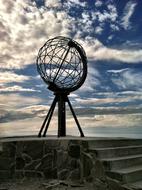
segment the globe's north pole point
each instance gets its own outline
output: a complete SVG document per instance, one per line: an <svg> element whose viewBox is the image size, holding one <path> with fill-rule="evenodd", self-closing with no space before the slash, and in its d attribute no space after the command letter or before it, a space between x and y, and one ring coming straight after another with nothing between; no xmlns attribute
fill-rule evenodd
<svg viewBox="0 0 142 190"><path fill-rule="evenodd" d="M87 60L85 52L81 45L75 41L67 37L59 36L48 40L40 49L38 54L36 64L37 62L37 69L41 77L48 86L48 89L54 92L55 97L51 106L43 123L38 135L40 137L42 136L42 132L44 129L43 136L46 136L49 125L57 102L58 104L58 137L62 136L66 136L66 102L67 102L74 118L79 130L81 137L84 137L84 135L77 118L72 106L70 102L68 97L69 93L78 89L84 82L86 78L87 74Z"/></svg>
<svg viewBox="0 0 142 190"><path fill-rule="evenodd" d="M48 85L50 90L55 91L63 91L70 92L75 90L79 88L84 82L86 78L87 74L87 60L85 52L81 45L75 41L71 39L66 37L59 36L52 39L49 39L40 49L37 58L37 69L42 78Z"/></svg>

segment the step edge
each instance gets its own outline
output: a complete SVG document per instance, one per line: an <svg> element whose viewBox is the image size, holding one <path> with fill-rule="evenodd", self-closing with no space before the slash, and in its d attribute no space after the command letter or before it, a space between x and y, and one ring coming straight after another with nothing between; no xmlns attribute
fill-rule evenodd
<svg viewBox="0 0 142 190"><path fill-rule="evenodd" d="M142 154L138 154L134 155L126 156L122 156L115 158L100 158L100 160L104 162L104 161L109 162L118 161L127 160L131 159L142 158Z"/></svg>
<svg viewBox="0 0 142 190"><path fill-rule="evenodd" d="M89 151L97 151L110 150L124 149L137 148L142 148L142 145L137 145L135 146L129 146L115 147L109 147L105 148L107 147L99 148L89 148Z"/></svg>

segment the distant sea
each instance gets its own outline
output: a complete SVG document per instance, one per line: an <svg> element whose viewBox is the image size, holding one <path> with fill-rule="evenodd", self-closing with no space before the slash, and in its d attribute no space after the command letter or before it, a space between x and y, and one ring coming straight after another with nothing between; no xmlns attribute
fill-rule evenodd
<svg viewBox="0 0 142 190"><path fill-rule="evenodd" d="M82 128L84 133L86 137L118 137L135 138L141 138L142 140L142 126L124 127L104 127L99 126L101 127L88 127ZM9 127L8 127L4 129L6 130L0 128L0 137L7 137L24 136L35 136L37 135L40 128L41 127L35 129L29 128L16 127L12 127L12 129ZM79 136L78 130L77 127L72 127L74 128L67 129L67 135L70 135ZM51 130L51 129L46 133L49 135L56 135L57 133L57 129L55 130Z"/></svg>

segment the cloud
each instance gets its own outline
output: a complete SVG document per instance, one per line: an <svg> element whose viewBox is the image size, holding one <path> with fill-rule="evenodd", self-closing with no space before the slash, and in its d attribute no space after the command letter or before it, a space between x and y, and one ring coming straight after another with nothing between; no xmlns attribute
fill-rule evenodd
<svg viewBox="0 0 142 190"><path fill-rule="evenodd" d="M136 72L130 69L126 69L128 70L122 70L124 71L119 73L119 77L117 76L113 76L112 79L113 83L115 83L120 90L126 90L131 89L141 91L142 87L142 82L141 84L142 78L142 72Z"/></svg>
<svg viewBox="0 0 142 190"><path fill-rule="evenodd" d="M142 50L140 49L131 50L127 49L123 49L119 47L119 49L115 49L104 46L99 40L89 37L88 36L85 40L81 39L78 39L83 46L86 51L86 53L89 59L94 60L111 60L118 61L126 63L138 63L142 62Z"/></svg>
<svg viewBox="0 0 142 190"><path fill-rule="evenodd" d="M61 4L60 0L45 0L45 6L47 6L49 8L60 8L62 4Z"/></svg>
<svg viewBox="0 0 142 190"><path fill-rule="evenodd" d="M1 108L0 111L0 123L3 123L18 120L16 121L20 120L34 118L42 118L46 116L48 109L49 111L49 106L45 105L41 105L39 104L37 105L25 106L26 104L23 106L25 107L13 109L11 108L12 109L8 109L5 107ZM33 99L29 99L32 100L33 102Z"/></svg>
<svg viewBox="0 0 142 190"><path fill-rule="evenodd" d="M131 103L138 100L142 100L142 94L139 96L134 96L120 97L108 98L110 97L106 98L92 98L84 99L76 98L76 100L79 104L83 105L92 106L92 107L100 105L108 104L112 104L116 106L117 104L119 105L121 103L126 103L130 102Z"/></svg>
<svg viewBox="0 0 142 190"><path fill-rule="evenodd" d="M4 86L0 86L0 92L42 92L40 90L36 90L32 88L26 88L16 85L12 86L8 86L10 87Z"/></svg>
<svg viewBox="0 0 142 190"><path fill-rule="evenodd" d="M2 109L6 109L5 108L9 110L14 109L14 110L21 107L32 106L30 105L40 104L43 100L38 97L32 96L25 96L13 93L9 93L11 94L0 94L0 106Z"/></svg>
<svg viewBox="0 0 142 190"><path fill-rule="evenodd" d="M25 67L30 64L34 62L37 55L37 50L45 43L46 39L56 36L60 35L69 36L73 33L76 39L82 41L82 44L87 52L88 57L92 59L101 60L115 60L123 62L138 62L142 61L142 50L138 49L132 51L128 49L114 49L105 47L101 42L96 39L90 39L93 41L91 42L80 38L85 33L88 37L94 31L92 26L94 22L98 21L98 24L95 30L96 34L101 34L104 28L104 24L109 21L110 25L114 30L119 30L118 25L116 21L118 16L117 10L114 4L108 4L106 9L102 11L95 11L88 12L84 10L80 12L80 16L77 18L70 16L69 11L73 6L79 6L86 7L86 2L71 0L66 2L62 4L63 8L61 10L61 1L54 0L52 1L45 1L45 6L38 7L36 3L30 0L12 1L6 1L2 0L0 3L0 14L1 18L0 27L1 31L0 40L0 56L1 68L5 68L12 69L14 68L19 69ZM101 1L96 1L96 4L100 4ZM128 4L127 7L135 7L133 6ZM84 33L81 31L85 31Z"/></svg>
<svg viewBox="0 0 142 190"><path fill-rule="evenodd" d="M129 70L129 68L124 68L126 69L113 70L107 70L108 73L116 73L114 74L119 73Z"/></svg>
<svg viewBox="0 0 142 190"><path fill-rule="evenodd" d="M97 87L100 85L100 74L98 70L92 67L90 66L92 65L88 65L88 72L87 77L83 85L78 91L83 93L86 92L93 92L94 90L94 86Z"/></svg>
<svg viewBox="0 0 142 190"><path fill-rule="evenodd" d="M69 8L76 6L83 7L84 7L88 4L84 1L78 0L69 0L66 2L66 6Z"/></svg>
<svg viewBox="0 0 142 190"><path fill-rule="evenodd" d="M124 9L123 16L121 20L121 24L125 30L130 29L131 28L130 21L131 17L133 14L135 10L135 8L137 4L132 1L129 1L126 5Z"/></svg>
<svg viewBox="0 0 142 190"><path fill-rule="evenodd" d="M105 127L107 130L107 127L112 127L112 131L116 126L120 131L120 127L122 129L126 129L128 126L127 132L129 135L129 131L130 127L137 127L141 126L142 119L141 114L123 114L119 113L121 114L115 114L117 115L112 114L102 115L97 115L86 117L79 118L82 127L83 125L84 127L84 128L89 134L89 127L92 128L98 127L100 128ZM107 134L107 133L103 128L102 130L104 130L99 133L102 133L98 135L102 136L103 134ZM115 135L117 136L119 135L118 133L117 135L115 130ZM95 135L93 131L92 134L93 135ZM124 133L123 135L125 136ZM91 136L91 133L90 134Z"/></svg>
<svg viewBox="0 0 142 190"><path fill-rule="evenodd" d="M0 72L0 80L1 84L4 84L14 82L23 82L27 80L30 80L32 78L30 76L22 75L17 74L11 71L2 71L4 72Z"/></svg>
<svg viewBox="0 0 142 190"><path fill-rule="evenodd" d="M95 3L96 8L97 7L101 7L103 3L101 2L103 1L97 0Z"/></svg>
<svg viewBox="0 0 142 190"><path fill-rule="evenodd" d="M95 29L95 33L97 34L101 34L103 30L103 28L99 26L98 25Z"/></svg>
<svg viewBox="0 0 142 190"><path fill-rule="evenodd" d="M6 1L2 0L0 3L0 11L1 21L0 25L2 33L0 36L0 56L1 68L5 68L12 69L14 68L19 69L24 67L35 62L35 58L37 54L37 50L45 43L45 40L54 36L61 35L69 36L70 31L70 27L72 20L67 13L63 10L57 10L52 8L53 2L49 2L51 10L44 6L38 7L35 2L30 0L12 1ZM2 40L4 36L5 36L5 40Z"/></svg>

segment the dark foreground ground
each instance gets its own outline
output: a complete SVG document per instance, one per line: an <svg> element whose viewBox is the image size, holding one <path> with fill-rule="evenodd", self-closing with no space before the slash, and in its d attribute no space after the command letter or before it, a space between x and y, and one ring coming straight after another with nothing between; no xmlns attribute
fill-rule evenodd
<svg viewBox="0 0 142 190"><path fill-rule="evenodd" d="M24 180L13 181L5 182L0 183L0 190L52 190L50 189L55 190L93 190L92 184L90 183L74 183L65 181L61 181L53 180L49 181L41 179L26 179Z"/></svg>

